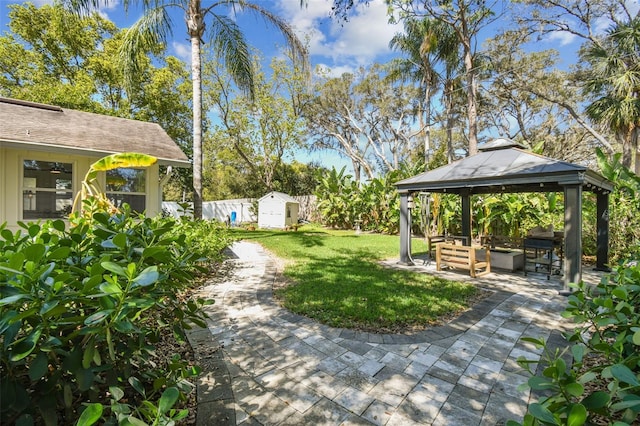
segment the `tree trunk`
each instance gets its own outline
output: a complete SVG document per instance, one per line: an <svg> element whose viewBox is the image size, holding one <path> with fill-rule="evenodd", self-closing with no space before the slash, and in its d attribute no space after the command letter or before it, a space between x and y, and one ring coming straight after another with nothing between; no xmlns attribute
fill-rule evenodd
<svg viewBox="0 0 640 426"><path fill-rule="evenodd" d="M187 29L190 36L191 46L191 64L193 95L193 187L193 211L194 219L198 220L202 219L202 178L203 164L202 141L202 89L201 76L202 72L200 43L204 29L203 17L201 13L200 0L190 0L187 18Z"/></svg>
<svg viewBox="0 0 640 426"><path fill-rule="evenodd" d="M192 54L192 62L191 66L192 72L193 94L193 193L193 215L196 220L202 219L202 178L203 164L202 141L202 96L200 38L191 36Z"/></svg>
<svg viewBox="0 0 640 426"><path fill-rule="evenodd" d="M630 169L638 176L640 176L640 153L638 143L638 139L640 128L634 125L631 131L630 139L631 149L631 165Z"/></svg>
<svg viewBox="0 0 640 426"><path fill-rule="evenodd" d="M425 88L425 113L426 117L425 130L424 151L425 167L425 171L428 171L430 159L431 143L431 124L430 120L431 110L431 104L430 100L431 96L431 86L428 82Z"/></svg>
<svg viewBox="0 0 640 426"><path fill-rule="evenodd" d="M622 153L621 164L625 167L631 170L633 153L632 146L630 140L630 136L629 132L622 131L617 133L616 137L618 141L622 148Z"/></svg>
<svg viewBox="0 0 640 426"><path fill-rule="evenodd" d="M477 122L477 85L476 72L473 68L472 56L470 46L467 45L468 41L465 41L464 46L464 60L467 76L466 75L467 81L468 116L469 142L469 156L473 155L478 152L477 145L478 145L477 136L478 129Z"/></svg>
<svg viewBox="0 0 640 426"><path fill-rule="evenodd" d="M453 114L453 90L454 84L449 78L445 84L445 99L446 131L446 148L447 163L450 164L454 161L453 149L453 128L454 122L452 114Z"/></svg>
<svg viewBox="0 0 640 426"><path fill-rule="evenodd" d="M359 184L361 179L361 165L354 159L352 159L352 163L354 171L354 178L355 182Z"/></svg>

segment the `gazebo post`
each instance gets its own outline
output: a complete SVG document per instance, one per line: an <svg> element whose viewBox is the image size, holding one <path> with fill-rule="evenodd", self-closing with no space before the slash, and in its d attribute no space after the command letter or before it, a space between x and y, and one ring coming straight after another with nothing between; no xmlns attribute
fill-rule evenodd
<svg viewBox="0 0 640 426"><path fill-rule="evenodd" d="M462 222L462 235L467 237L467 245L471 245L471 209L470 190L465 190L461 192Z"/></svg>
<svg viewBox="0 0 640 426"><path fill-rule="evenodd" d="M415 264L411 260L410 254L411 250L411 240L410 236L411 224L411 216L409 208L409 199L410 193L406 192L400 192L400 222L399 226L400 238L400 264L411 266Z"/></svg>
<svg viewBox="0 0 640 426"><path fill-rule="evenodd" d="M563 289L560 294L570 294L568 283L579 283L582 278L582 265L581 261L582 253L582 219L581 215L582 209L582 184L572 184L564 186L564 208L565 212L564 229L564 239L565 269Z"/></svg>
<svg viewBox="0 0 640 426"><path fill-rule="evenodd" d="M595 271L601 271L610 272L611 268L608 266L609 228L609 216L608 212L609 206L609 192L606 191L596 193L597 201L597 243L596 264Z"/></svg>

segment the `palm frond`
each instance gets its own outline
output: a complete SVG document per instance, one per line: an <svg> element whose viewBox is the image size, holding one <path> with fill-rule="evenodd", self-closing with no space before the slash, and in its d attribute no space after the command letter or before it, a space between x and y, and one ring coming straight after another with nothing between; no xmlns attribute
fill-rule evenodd
<svg viewBox="0 0 640 426"><path fill-rule="evenodd" d="M61 0L60 4L61 3L64 8L70 11L80 14L92 12L98 10L99 7L104 4L104 1L98 0Z"/></svg>
<svg viewBox="0 0 640 426"><path fill-rule="evenodd" d="M157 162L157 158L153 156L145 154L133 152L124 152L122 153L113 154L102 158L91 165L90 170L99 171L107 171L119 168L142 167L149 167Z"/></svg>
<svg viewBox="0 0 640 426"><path fill-rule="evenodd" d="M255 93L254 89L254 74L251 56L247 42L242 31L236 23L227 16L217 14L213 14L212 23L209 32L216 56L224 60L225 65L234 81L240 89L246 93L253 99Z"/></svg>
<svg viewBox="0 0 640 426"><path fill-rule="evenodd" d="M129 80L140 70L138 60L140 53L152 50L159 44L165 44L169 37L172 33L171 29L172 23L169 15L167 11L167 6L161 6L155 8L145 9L143 16L124 32L122 46L120 50L120 60L123 67L125 77Z"/></svg>
<svg viewBox="0 0 640 426"><path fill-rule="evenodd" d="M66 9L79 14L95 12L99 10L101 6L109 5L107 4L111 3L107 0L58 0ZM164 0L122 0L122 5L125 11L128 11L132 4L139 4L142 6L143 10L153 8L157 8L162 6Z"/></svg>
<svg viewBox="0 0 640 426"><path fill-rule="evenodd" d="M72 206L72 214L77 214L81 212L83 204L90 198L94 198L98 208L111 213L119 210L106 195L102 189L97 178L98 172L103 172L119 168L138 167L149 167L157 162L157 158L146 154L127 152L106 156L93 163L90 167L81 183L81 190L77 193Z"/></svg>
<svg viewBox="0 0 640 426"><path fill-rule="evenodd" d="M310 67L307 49L297 36L289 24L281 18L256 3L243 0L239 0L235 2L245 10L253 13L278 29L285 39L287 44L290 48L291 56L295 64L307 75L310 73Z"/></svg>

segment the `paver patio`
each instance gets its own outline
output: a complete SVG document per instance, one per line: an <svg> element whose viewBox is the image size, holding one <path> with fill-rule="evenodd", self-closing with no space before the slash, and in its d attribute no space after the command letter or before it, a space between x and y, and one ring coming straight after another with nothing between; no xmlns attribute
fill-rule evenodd
<svg viewBox="0 0 640 426"><path fill-rule="evenodd" d="M200 290L201 295L216 300L209 308L209 328L191 333L190 340L203 359L204 375L199 382L197 424L202 425L351 425L365 424L388 425L498 425L509 419L522 420L530 395L516 388L527 380L516 361L520 356L538 360L541 352L520 340L520 336L548 337L569 325L559 316L567 299L557 293L563 286L559 279L548 281L542 276L492 273L473 282L491 291L491 295L451 322L410 335L369 333L328 327L279 307L272 298L272 286L278 275L275 263L257 243L237 242L231 246L233 274L226 282L208 284ZM468 279L462 274L442 271L443 276L459 280ZM585 280L597 282L600 277L585 270ZM433 265L412 267L435 274ZM388 267L402 267L389 260Z"/></svg>

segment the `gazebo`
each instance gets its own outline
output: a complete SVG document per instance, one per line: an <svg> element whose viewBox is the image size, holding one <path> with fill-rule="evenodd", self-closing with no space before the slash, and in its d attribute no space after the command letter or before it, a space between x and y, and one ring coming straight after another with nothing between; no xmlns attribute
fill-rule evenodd
<svg viewBox="0 0 640 426"><path fill-rule="evenodd" d="M586 167L534 154L525 150L523 146L507 139L499 139L481 146L478 153L442 167L396 182L400 198L400 263L411 265L411 225L410 204L413 195L420 192L443 193L453 193L460 196L462 207L462 234L471 242L471 194L533 192L564 192L564 251L566 260L564 264L564 293L569 293L568 284L582 279L581 257L582 253L582 191L595 192L597 200L597 249L596 270L608 270L608 213L609 195L613 189L613 184L602 176Z"/></svg>

